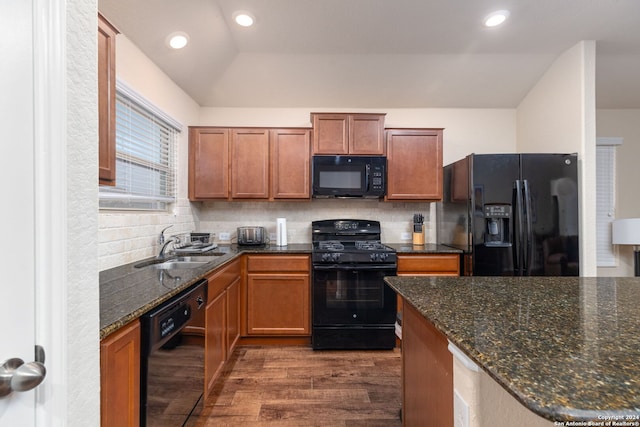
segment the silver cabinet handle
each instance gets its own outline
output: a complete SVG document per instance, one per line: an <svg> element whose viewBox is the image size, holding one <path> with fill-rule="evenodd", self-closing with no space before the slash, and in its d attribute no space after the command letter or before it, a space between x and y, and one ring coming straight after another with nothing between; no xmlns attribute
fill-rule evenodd
<svg viewBox="0 0 640 427"><path fill-rule="evenodd" d="M46 369L43 363L36 361L25 363L21 358L11 358L0 364L0 398L6 397L14 391L20 392L24 391L28 391L38 386L44 379L46 375Z"/></svg>

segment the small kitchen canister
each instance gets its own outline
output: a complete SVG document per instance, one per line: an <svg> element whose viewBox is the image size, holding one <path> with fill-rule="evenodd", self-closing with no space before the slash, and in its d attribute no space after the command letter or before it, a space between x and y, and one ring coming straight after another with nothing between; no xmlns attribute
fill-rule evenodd
<svg viewBox="0 0 640 427"><path fill-rule="evenodd" d="M277 246L287 246L287 231L286 218L277 218L276 243Z"/></svg>

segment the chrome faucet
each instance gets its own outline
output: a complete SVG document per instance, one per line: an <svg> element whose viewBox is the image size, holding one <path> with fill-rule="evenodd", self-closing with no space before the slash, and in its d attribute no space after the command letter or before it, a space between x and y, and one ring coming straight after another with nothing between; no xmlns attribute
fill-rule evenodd
<svg viewBox="0 0 640 427"><path fill-rule="evenodd" d="M167 246L171 243L175 243L179 242L179 239L173 236L165 240L157 256L155 257L158 259L162 259L165 257L165 253Z"/></svg>
<svg viewBox="0 0 640 427"><path fill-rule="evenodd" d="M173 225L168 225L170 226L165 227L160 233L158 237L158 243L162 245L163 243L164 245L165 241L164 232L169 228L173 227Z"/></svg>

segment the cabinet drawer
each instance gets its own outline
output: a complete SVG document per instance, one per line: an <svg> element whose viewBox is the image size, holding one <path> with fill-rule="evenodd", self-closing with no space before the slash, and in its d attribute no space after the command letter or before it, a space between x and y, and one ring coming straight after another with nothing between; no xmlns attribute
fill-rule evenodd
<svg viewBox="0 0 640 427"><path fill-rule="evenodd" d="M440 275L459 275L459 256L454 254L446 255L398 255L398 265L397 270L399 275L404 274Z"/></svg>
<svg viewBox="0 0 640 427"><path fill-rule="evenodd" d="M215 271L210 275L208 277L208 300L210 301L223 291L236 280L241 275L240 268L240 264L239 260L237 260Z"/></svg>
<svg viewBox="0 0 640 427"><path fill-rule="evenodd" d="M249 255L247 261L247 270L250 272L304 272L308 273L310 268L309 265L309 255L303 255L284 256L280 255Z"/></svg>

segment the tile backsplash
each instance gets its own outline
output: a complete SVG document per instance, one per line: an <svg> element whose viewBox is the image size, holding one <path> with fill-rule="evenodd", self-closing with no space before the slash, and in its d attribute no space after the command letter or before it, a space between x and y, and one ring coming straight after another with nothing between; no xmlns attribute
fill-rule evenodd
<svg viewBox="0 0 640 427"><path fill-rule="evenodd" d="M435 211L430 203L423 202L411 203L392 203L375 200L339 199L315 199L297 202L191 202L181 198L173 211L150 213L136 212L100 211L99 244L99 269L103 270L153 256L160 250L157 240L159 232L168 225L174 225L165 232L167 236L193 231L214 233L214 241L221 243L230 243L220 240L220 233L230 233L231 243L236 242L236 229L240 226L264 226L271 235L276 233L276 219L282 217L287 219L287 240L289 244L311 242L311 222L315 220L334 219L363 219L380 221L382 228L382 241L386 243L401 243L411 240L413 213L422 213L425 217L425 243L435 243ZM407 235L408 239L403 239L403 234Z"/></svg>
<svg viewBox="0 0 640 427"><path fill-rule="evenodd" d="M383 242L394 243L403 243L403 233L411 233L413 213L422 213L425 217L425 242L435 242L435 236L432 236L434 224L429 220L432 216L430 214L431 203L389 203L376 200L326 199L314 199L309 202L200 202L191 204L198 231L215 233L215 240L220 242L220 233L230 233L232 242L235 242L236 228L240 226L264 226L268 233L276 233L276 219L282 217L287 219L287 243L311 243L311 222L316 220L335 219L360 219L377 220L381 222Z"/></svg>

